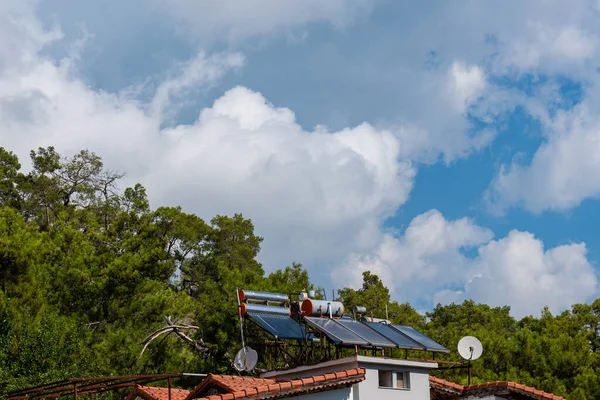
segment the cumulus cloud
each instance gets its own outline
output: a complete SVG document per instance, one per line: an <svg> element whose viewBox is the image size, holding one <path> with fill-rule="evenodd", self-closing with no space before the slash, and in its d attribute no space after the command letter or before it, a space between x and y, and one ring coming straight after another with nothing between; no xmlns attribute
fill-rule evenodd
<svg viewBox="0 0 600 400"><path fill-rule="evenodd" d="M504 165L486 192L486 198L491 211L503 213L509 206L520 205L533 212L539 213L545 210L565 210L579 205L582 200L588 198L598 198L600 194L600 183L597 172L600 168L600 120L583 104L569 111L559 111L554 119L549 119L545 125L547 137L543 144L536 151L530 163L524 164L517 159L508 165Z"/></svg>
<svg viewBox="0 0 600 400"><path fill-rule="evenodd" d="M362 271L368 270L380 275L391 288L398 299L428 306L439 303L446 304L469 299L497 306L509 305L514 316L519 318L529 314L537 315L545 305L553 312L558 312L578 302L584 302L598 294L598 281L592 265L588 262L585 243L562 245L545 251L543 243L528 232L512 231L504 238L492 240L493 234L489 229L476 225L470 219L447 220L438 210L431 210L414 218L401 236L387 234L383 236L378 247L371 254L350 256L343 268L334 272L336 279L347 277L347 283L354 287L360 287Z"/></svg>
<svg viewBox="0 0 600 400"><path fill-rule="evenodd" d="M92 88L76 73L76 56L58 60L39 53L44 46L61 37L60 28L44 29L26 2L2 2L0 12L0 143L25 158L30 149L54 144L65 155L86 147L102 155L110 167L128 172L128 184L139 180L148 187L153 204L177 204L208 219L217 213L243 212L255 222L257 233L267 238L261 257L269 271L297 259L310 268L312 278L321 283L336 265L335 285L341 284L340 275L357 286L360 271L370 269L381 275L394 290L396 298L427 303L472 297L478 300L511 304L515 313L537 313L543 303L557 309L596 293L596 280L581 243L544 250L542 242L523 231L492 242L492 232L468 219L448 220L434 210L416 217L401 236L381 232L382 222L406 202L412 189L418 163L450 162L491 144L494 130L472 132L469 117L489 122L516 105L515 98L498 90L489 74L509 71L572 74L597 53L596 34L575 23L586 16L581 3L570 4L564 9L524 5L524 14L505 16L506 4L484 14L475 3L470 8L452 7L444 10L454 25L449 43L441 43L439 65L424 71L419 56L430 49L408 49L405 64L386 74L380 63L375 66L377 73L367 75L360 64L346 63L343 70L388 85L395 78L402 84L404 101L395 105L404 118L394 129L364 123L331 131L321 126L311 129L300 127L293 110L270 103L261 93L241 85L221 92L213 103L199 112L195 122L177 125L171 118L190 91L212 86L230 71L246 63L240 53L197 54L158 84L149 102L134 98L129 90L113 93ZM499 203L525 202L530 209L542 209L550 204L531 195L531 187L561 200L557 203L576 204L577 196L596 196L597 187L577 177L578 166L591 178L594 165L595 119L560 117L549 120L554 130L530 167L512 164L499 175L493 191ZM169 3L168 11L178 18L185 32L203 42L230 41L294 29L318 21L342 25L367 8L367 1L261 1L262 7L224 1L210 3L179 0ZM517 279L505 279L515 261L519 266ZM491 31L499 40L491 46L481 38ZM544 283L529 292L538 300L527 299L526 284ZM565 23L558 20L567 8L570 14ZM504 279L496 293L490 290L499 279ZM434 17L426 26L443 26ZM563 157L564 162L553 165L550 160ZM574 149L552 145L565 142ZM533 17L544 22L524 23ZM585 162L575 153L585 151ZM166 2L155 0L161 10ZM464 18L472 14L488 18ZM555 287L563 280L566 287Z"/></svg>
<svg viewBox="0 0 600 400"><path fill-rule="evenodd" d="M290 109L274 107L260 94L242 86L228 91L209 108L203 110L195 123L164 130L163 154L158 160L153 160L161 167L155 168L144 178L154 199L162 203L176 204L181 202L204 215L239 212L252 216L259 230L264 229L269 238L264 252L276 258L269 260L280 265L291 257L309 261L322 260L331 261L331 247L342 253L359 244L365 226L375 225L406 201L412 187L415 171L411 164L398 159L400 144L391 132L377 130L366 123L336 132L330 132L320 129L310 132L304 131L295 121L294 113Z"/></svg>
<svg viewBox="0 0 600 400"><path fill-rule="evenodd" d="M139 180L147 187L153 204L176 204L203 217L240 212L253 219L258 233L269 238L261 256L268 270L283 266L295 259L314 267L316 262L330 263L354 249L369 248L378 235L380 223L406 201L412 188L415 170L411 162L400 158L401 141L392 132L376 128L366 123L332 132L321 126L309 132L297 124L293 110L271 104L259 93L240 86L227 91L210 106L200 111L197 121L188 125L163 126L166 117L183 91L212 84L233 68L238 68L244 59L237 53L208 56L203 54L182 65L159 86L149 104L133 99L128 95L108 93L90 88L77 75L70 58L57 61L41 56L36 46L21 48L22 56L15 59L27 59L28 68L5 68L0 73L0 141L4 147L16 151L25 162L29 149L52 145L66 155L86 147L103 156L109 167L127 172L129 185ZM16 27L24 21L43 33L31 15L24 14L10 22Z"/></svg>
<svg viewBox="0 0 600 400"><path fill-rule="evenodd" d="M531 233L512 230L506 237L496 241L492 241L478 249L478 255L473 261L475 274L469 275L463 290L457 291L443 291L434 297L434 301L448 302L469 298L495 306L510 305L512 314L517 317L528 315L538 315L542 308L546 306L554 313L567 309L573 304L588 301L598 295L598 280L593 267L587 258L587 251L585 243L564 245L545 250L542 242Z"/></svg>
<svg viewBox="0 0 600 400"><path fill-rule="evenodd" d="M364 254L352 254L341 268L334 272L334 275L347 277L347 284L353 287L360 287L362 280L362 272L368 270L378 273L399 299L430 303L433 291L462 280L466 269L470 268L469 259L464 255L464 251L486 243L494 236L489 229L477 226L468 217L449 222L438 210L430 210L414 218L401 236L397 236L390 233L382 235L380 242L373 252Z"/></svg>

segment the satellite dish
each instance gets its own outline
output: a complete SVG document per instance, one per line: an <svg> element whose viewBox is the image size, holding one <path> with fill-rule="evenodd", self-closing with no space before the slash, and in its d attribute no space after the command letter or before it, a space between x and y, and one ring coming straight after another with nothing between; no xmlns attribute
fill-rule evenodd
<svg viewBox="0 0 600 400"><path fill-rule="evenodd" d="M458 351L461 356L466 360L472 361L478 359L482 355L483 349L481 342L476 338L472 336L464 336L458 343Z"/></svg>
<svg viewBox="0 0 600 400"><path fill-rule="evenodd" d="M240 371L245 371L249 372L253 370L258 360L258 356L257 352L249 347L246 347L239 350L236 355L234 359L234 367L237 371L242 372Z"/></svg>
<svg viewBox="0 0 600 400"><path fill-rule="evenodd" d="M249 372L253 370L257 363L258 359L258 355L256 351L252 349L248 348L248 350L246 354L246 371Z"/></svg>

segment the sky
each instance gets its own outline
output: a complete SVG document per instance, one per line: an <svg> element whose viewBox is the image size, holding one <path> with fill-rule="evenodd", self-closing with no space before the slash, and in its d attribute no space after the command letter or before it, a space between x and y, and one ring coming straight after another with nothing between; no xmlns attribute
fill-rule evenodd
<svg viewBox="0 0 600 400"><path fill-rule="evenodd" d="M420 311L466 299L497 306L510 305L513 317L538 316L546 305L554 314L599 297L600 238L596 231L600 218L600 1L542 0L523 2L352 0L147 0L80 2L61 0L0 0L0 145L16 153L27 171L29 150L52 145L65 157L86 148L100 155L108 168L125 172L124 187L140 182L147 188L152 206L176 205L207 220L216 215L240 213L254 222L256 233L265 238L259 258L267 273L299 261L309 271L312 281L328 290L361 286L363 270L378 273L396 301L409 302Z"/></svg>

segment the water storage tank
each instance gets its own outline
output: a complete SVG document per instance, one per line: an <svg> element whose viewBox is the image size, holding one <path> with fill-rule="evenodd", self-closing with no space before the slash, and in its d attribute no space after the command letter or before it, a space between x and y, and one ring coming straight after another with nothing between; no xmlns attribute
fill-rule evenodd
<svg viewBox="0 0 600 400"><path fill-rule="evenodd" d="M336 301L318 300L311 299L307 299L302 302L301 309L303 316L323 316L342 317L344 313L344 305L340 302Z"/></svg>
<svg viewBox="0 0 600 400"><path fill-rule="evenodd" d="M248 301L262 301L272 303L286 303L290 301L287 295L283 294L270 293L266 292L250 291L239 290L238 295L241 302Z"/></svg>
<svg viewBox="0 0 600 400"><path fill-rule="evenodd" d="M366 314L367 310L366 311L366 307L362 306L356 306L353 308L353 312L356 314L363 315L361 314Z"/></svg>

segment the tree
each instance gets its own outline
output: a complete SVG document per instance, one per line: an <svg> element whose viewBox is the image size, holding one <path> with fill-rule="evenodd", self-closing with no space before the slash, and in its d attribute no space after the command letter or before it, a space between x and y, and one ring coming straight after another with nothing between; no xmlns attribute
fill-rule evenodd
<svg viewBox="0 0 600 400"><path fill-rule="evenodd" d="M258 259L263 239L255 233L252 221L240 214L215 216L208 222L176 206L151 209L144 186L137 184L120 192L117 187L121 174L105 169L100 157L85 149L70 158L62 158L52 146L31 151L32 170L23 175L17 156L0 146L0 393L68 377L173 372L188 370L231 373L231 361L241 345L237 311L236 289L263 290L289 294L315 288L307 271L298 262L266 275ZM411 325L452 350L461 337L472 334L481 340L485 350L481 359L473 363L473 382L512 380L576 400L600 399L600 298L589 304L574 304L571 310L555 315L544 309L538 317L526 317L517 322L510 314L510 307L494 307L469 301L458 304L439 305L423 316L409 304L391 300L390 291L376 274L365 271L361 289L344 288L338 291L338 299L345 304L348 315L354 306L366 306L368 317L387 318L394 324ZM201 340L211 349L208 358L171 334L153 342L140 358L144 338L164 325L165 315L199 327L192 339ZM445 378L466 384L465 370L435 371ZM458 362L461 358L453 351L437 357ZM422 351L408 356L427 357Z"/></svg>
<svg viewBox="0 0 600 400"><path fill-rule="evenodd" d="M269 274L266 280L265 290L277 293L282 293L287 294L294 293L298 293L304 290L314 290L315 286L310 282L308 272L302 268L302 264L294 262L293 261L292 266L288 266L282 270L280 269Z"/></svg>
<svg viewBox="0 0 600 400"><path fill-rule="evenodd" d="M19 172L21 168L18 158L15 154L1 147L0 148L0 207L11 207L16 209L20 209L22 201L18 188L19 184L23 178L23 175Z"/></svg>
<svg viewBox="0 0 600 400"><path fill-rule="evenodd" d="M367 315L377 318L386 318L386 313L387 307L390 301L389 289L384 286L378 276L368 271L364 271L362 275L363 277L363 284L361 289L356 290L349 288L345 288L338 291L339 300L343 302L349 313L355 306L364 306L367 310Z"/></svg>

